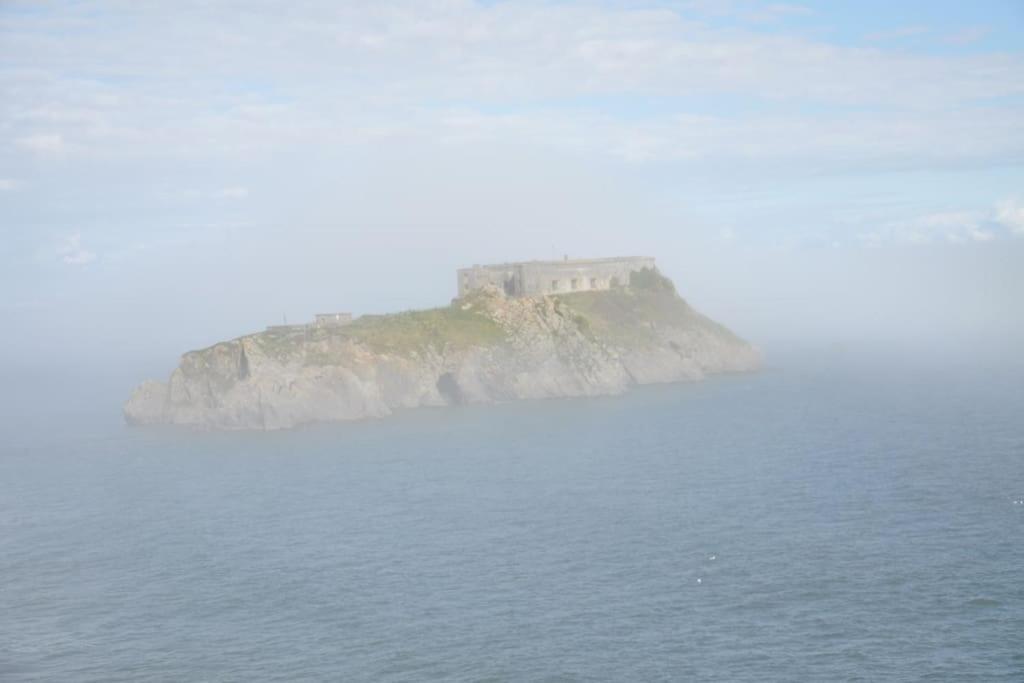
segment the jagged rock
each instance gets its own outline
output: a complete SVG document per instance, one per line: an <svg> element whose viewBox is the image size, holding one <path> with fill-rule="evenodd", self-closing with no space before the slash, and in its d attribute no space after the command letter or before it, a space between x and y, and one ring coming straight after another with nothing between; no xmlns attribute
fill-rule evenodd
<svg viewBox="0 0 1024 683"><path fill-rule="evenodd" d="M280 429L314 421L347 420L385 416L400 408L543 398L617 394L634 384L700 380L705 374L755 370L760 362L758 351L723 327L694 311L675 292L670 280L646 272L629 286L607 291L574 293L556 297L507 298L495 288L478 291L447 308L382 316L365 316L343 327L267 331L186 353L166 384L149 380L138 387L124 407L125 418L132 424L174 424L217 429Z"/></svg>

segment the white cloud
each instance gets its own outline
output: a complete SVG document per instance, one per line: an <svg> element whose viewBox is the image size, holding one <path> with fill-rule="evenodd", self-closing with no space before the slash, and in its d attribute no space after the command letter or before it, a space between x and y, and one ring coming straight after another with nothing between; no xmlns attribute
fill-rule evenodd
<svg viewBox="0 0 1024 683"><path fill-rule="evenodd" d="M58 245L56 251L62 262L69 265L84 265L95 261L97 257L96 253L87 249L82 246L81 233L75 232L63 238Z"/></svg>
<svg viewBox="0 0 1024 683"><path fill-rule="evenodd" d="M926 240L930 237L952 243L964 243L974 241L990 241L994 236L991 232L983 228L984 214L970 211L956 211L930 214L922 217L912 224Z"/></svg>
<svg viewBox="0 0 1024 683"><path fill-rule="evenodd" d="M866 35L865 40L872 42L876 42L894 40L922 35L929 32L930 29L926 26L916 25L914 26L908 26L891 30L874 32Z"/></svg>
<svg viewBox="0 0 1024 683"><path fill-rule="evenodd" d="M57 154L65 150L65 145L62 135L58 134L32 134L17 139L15 143L19 146L31 152L39 154Z"/></svg>
<svg viewBox="0 0 1024 683"><path fill-rule="evenodd" d="M1024 205L1018 199L1008 199L998 203L996 208L995 221L1001 225L1015 233L1024 235Z"/></svg>
<svg viewBox="0 0 1024 683"><path fill-rule="evenodd" d="M795 115L765 115L752 120L734 116L680 115L652 117L624 122L608 116L553 111L524 115L492 114L464 111L443 118L441 139L452 144L476 144L482 141L514 141L541 146L596 152L636 163L666 161L698 165L704 172L723 167L734 173L738 164L770 168L773 174L816 170L883 170L950 167L997 158L1015 159L1024 156L1024 117L999 110L985 110L966 118L960 111L906 114L896 121L889 116L875 112L835 115L831 117Z"/></svg>
<svg viewBox="0 0 1024 683"><path fill-rule="evenodd" d="M749 0L689 0L681 5L682 9L696 14L720 17L727 17L744 21L757 23L776 20L790 16L808 16L814 14L814 10L804 5L785 3L766 4Z"/></svg>
<svg viewBox="0 0 1024 683"><path fill-rule="evenodd" d="M827 29L797 33L786 25L724 20L752 18L754 10L782 17L805 9L746 2L651 3L479 3L461 0L371 3L300 2L297 11L283 16L258 3L239 6L186 2L166 11L161 4L83 2L63 9L2 16L7 58L0 67L0 130L17 144L0 149L14 165L32 163L32 155L61 153L60 173L95 173L91 187L115 197L122 185L151 187L129 198L139 206L158 194L152 187L169 188L154 201L189 218L243 218L259 204L291 201L248 189L298 182L296 169L313 178L357 167L364 160L438 159L453 177L474 170L455 166L469 156L501 169L513 155L530 155L532 164L565 157L622 174L649 172L658 184L801 182L841 173L874 174L885 171L1008 168L1024 160L1024 56L1014 52L938 55L883 43L858 47L830 41ZM863 240L882 243L971 242L1002 238L1006 233L983 211L978 217L933 215L896 221L886 212ZM98 257L80 244L60 257L68 263L85 263ZM876 40L921 34L926 27L910 26ZM118 240L106 240L101 260L110 263Z"/></svg>
<svg viewBox="0 0 1024 683"><path fill-rule="evenodd" d="M239 200L247 198L250 194L249 188L242 186L228 186L217 189L207 189L189 188L183 189L163 188L161 192L162 197L172 200L203 201L212 200Z"/></svg>
<svg viewBox="0 0 1024 683"><path fill-rule="evenodd" d="M1024 141L1019 104L992 105L995 98L1024 94L1024 61L1016 54L933 55L846 46L777 31L717 27L701 20L705 15L788 14L807 12L804 7L735 1L684 3L685 11L618 4L500 3L489 5L447 0L394 1L386 3L301 2L302 10L285 17L253 7L243 12L195 3L175 8L172 22L158 5L84 3L63 11L60 21L44 12L9 18L4 31L11 58L0 73L0 128L13 130L21 148L38 154L72 150L103 159L243 158L301 147L316 150L383 142L448 140L450 109L456 106L492 126L495 116L510 116L518 130L544 144L570 144L589 151L608 152L636 161L686 157L709 126L728 139L737 134L748 137L743 147L761 154L782 148L774 130L804 131L809 121L819 131L791 136L813 164L833 164L849 150L837 150L836 139L859 156L884 156L894 148L902 164L931 165L938 149L946 161L975 166L979 159L1020 160ZM700 122L681 100L719 96L740 97L772 104L771 119L745 108ZM911 144L877 143L875 131L910 132ZM653 98L656 104L640 123L631 108L638 98ZM131 21L137 31L114 34L112 14ZM800 111L807 103L828 105L810 116ZM770 135L750 143L751 129ZM59 124L63 134L37 132ZM577 122L596 124L574 133ZM68 21L84 29L67 33ZM48 49L59 38L61 50Z"/></svg>
<svg viewBox="0 0 1024 683"><path fill-rule="evenodd" d="M809 16L814 14L814 10L807 6L801 5L782 3L778 3L767 6L766 10L774 15L787 16Z"/></svg>
<svg viewBox="0 0 1024 683"><path fill-rule="evenodd" d="M901 220L886 222L876 228L860 234L859 238L862 243L869 246L897 245L921 245L942 243L953 244L963 244L985 242L1009 238L1016 234L1024 235L1024 206L1013 200L1000 201L992 210L973 210L938 212Z"/></svg>
<svg viewBox="0 0 1024 683"><path fill-rule="evenodd" d="M249 196L249 191L247 188L239 186L233 186L231 187L226 187L219 190L215 193L216 197L224 199L243 199Z"/></svg>
<svg viewBox="0 0 1024 683"><path fill-rule="evenodd" d="M86 250L80 250L72 253L68 254L63 257L63 262L67 264L76 265L82 265L93 262L96 258L96 253Z"/></svg>
<svg viewBox="0 0 1024 683"><path fill-rule="evenodd" d="M960 46L969 45L977 42L986 36L991 30L986 27L968 27L961 30L945 36L944 42L951 45Z"/></svg>
<svg viewBox="0 0 1024 683"><path fill-rule="evenodd" d="M17 190L21 187L21 183L15 180L7 178L0 178L0 192L8 192Z"/></svg>

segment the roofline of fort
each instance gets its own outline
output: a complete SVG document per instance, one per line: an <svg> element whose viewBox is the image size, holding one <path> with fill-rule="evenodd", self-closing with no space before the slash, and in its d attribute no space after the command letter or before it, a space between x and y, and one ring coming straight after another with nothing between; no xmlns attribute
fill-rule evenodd
<svg viewBox="0 0 1024 683"><path fill-rule="evenodd" d="M621 257L612 257L585 259L539 260L535 260L515 262L509 262L494 264L476 264L472 266L461 268L458 270L471 270L475 268L504 268L531 265L545 266L584 265L588 265L629 261L647 260L654 261L655 257L641 256L625 256Z"/></svg>

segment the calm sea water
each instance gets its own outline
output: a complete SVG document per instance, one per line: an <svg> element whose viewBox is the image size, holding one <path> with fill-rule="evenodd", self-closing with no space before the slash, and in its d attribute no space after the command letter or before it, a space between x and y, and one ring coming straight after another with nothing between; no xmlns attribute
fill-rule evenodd
<svg viewBox="0 0 1024 683"><path fill-rule="evenodd" d="M276 434L203 434L124 428L117 413L122 394L93 387L23 394L4 410L0 456L0 681L504 680L794 680L1024 680L1024 372L1013 370L841 358L775 360L766 372L691 385L648 387L618 398L535 402L410 413L384 421L322 426Z"/></svg>

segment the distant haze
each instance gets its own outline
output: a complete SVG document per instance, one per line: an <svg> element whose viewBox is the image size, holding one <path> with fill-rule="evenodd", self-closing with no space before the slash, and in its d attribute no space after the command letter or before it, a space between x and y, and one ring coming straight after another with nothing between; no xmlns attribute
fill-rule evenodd
<svg viewBox="0 0 1024 683"><path fill-rule="evenodd" d="M694 306L764 347L808 344L925 346L977 353L978 345L1007 352L1024 343L1024 176L1024 12L1018 2L861 4L855 16L838 3L777 4L738 1L715 3L298 2L281 9L260 3L76 3L72 5L5 2L0 8L0 349L3 366L173 363L180 352L321 311L377 312L445 305L455 293L455 268L475 263L569 256L651 255Z"/></svg>

